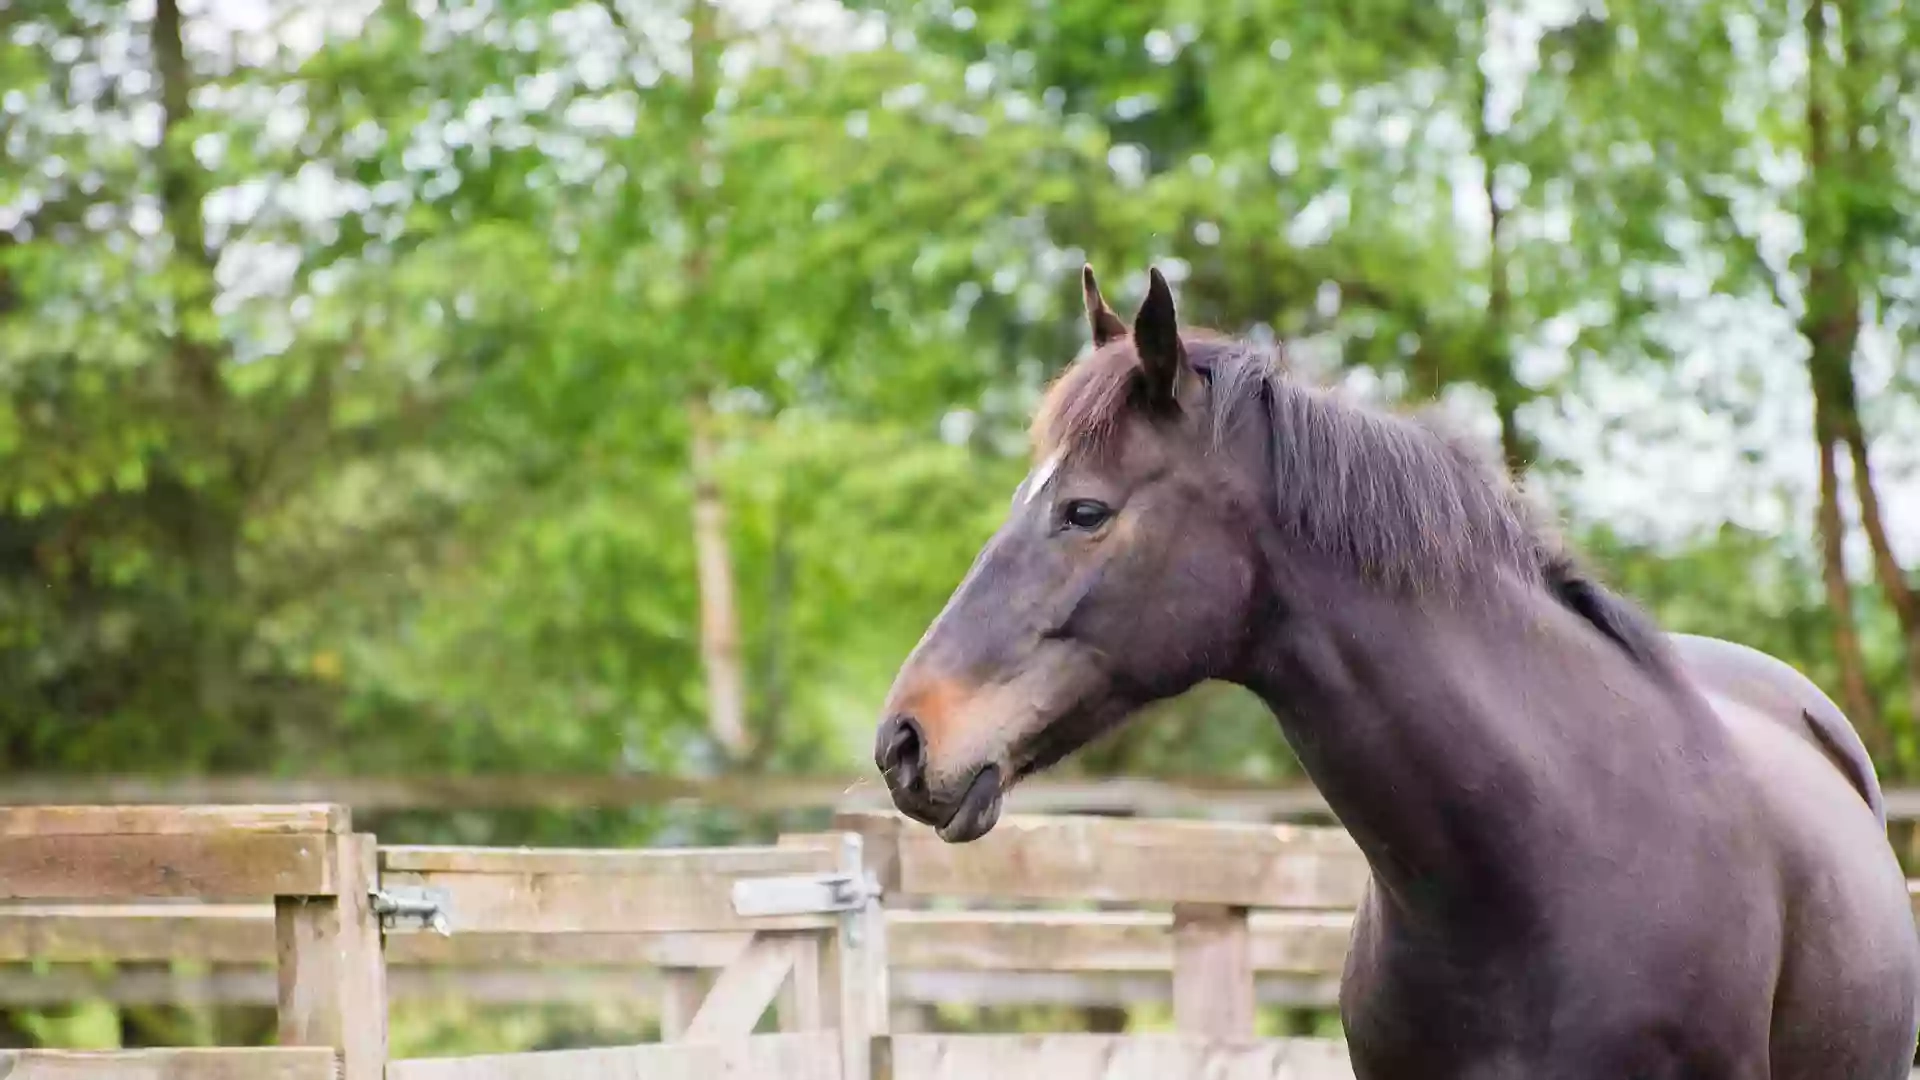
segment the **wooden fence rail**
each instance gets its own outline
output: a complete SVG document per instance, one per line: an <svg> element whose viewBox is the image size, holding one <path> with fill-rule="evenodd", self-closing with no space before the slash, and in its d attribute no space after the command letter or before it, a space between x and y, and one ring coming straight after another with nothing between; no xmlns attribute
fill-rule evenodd
<svg viewBox="0 0 1920 1080"><path fill-rule="evenodd" d="M892 1002L903 1005L1051 1003L1073 1005L1116 1005L1170 1000L1175 943L1171 914L1151 911L955 911L895 909L885 913ZM0 1005L35 1006L86 998L121 1004L189 1003L274 1004L274 912L264 905L0 905L0 964L87 965L110 960L123 966L110 973L62 966L38 973L0 968ZM394 1000L447 996L496 1003L665 999L674 972L722 969L747 945L747 933L577 934L478 933L463 929L451 936L396 932L386 942L388 995ZM1331 1003L1346 951L1351 915L1335 912L1255 912L1249 919L1250 959L1261 1003L1320 1007ZM205 972L183 973L155 967L180 960L209 965Z"/></svg>
<svg viewBox="0 0 1920 1080"><path fill-rule="evenodd" d="M897 1035L875 1040L874 1080L975 1080L982 1077L1031 1077L1049 1080L1167 1080L1204 1077L1208 1080L1354 1080L1343 1044L1331 1040L1293 1039L1228 1040L1172 1035L1124 1035L1053 1034L1049 1035Z"/></svg>
<svg viewBox="0 0 1920 1080"><path fill-rule="evenodd" d="M840 1048L832 1034L795 1035L786 1034L739 1038L723 1041L405 1060L388 1067L387 1080L627 1080L642 1077L657 1080L841 1080Z"/></svg>
<svg viewBox="0 0 1920 1080"><path fill-rule="evenodd" d="M320 1080L531 1080L645 1077L753 1080L942 1080L981 1076L1059 1080L1139 1080L1191 1076L1277 1080L1352 1080L1342 1044L1326 1040L1255 1038L1258 1001L1325 1002L1336 985L1367 866L1343 831L1326 827L1012 815L976 844L949 846L890 812L845 811L830 833L788 835L773 846L625 851L379 846L338 806L278 807L43 807L0 809L0 964L117 962L135 967L103 984L98 974L53 971L51 987L179 995L240 993L278 1005L279 1048L0 1053L0 1074L18 1079ZM648 1046L388 1061L385 1019L390 998L430 990L438 974L467 994L537 969L547 972L540 993L644 987L660 1000L665 1042ZM992 998L1083 1001L1171 1000L1178 1035L942 1035L890 1030L890 1003ZM425 905L447 918L449 936L378 914ZM0 972L0 1001L49 980ZM210 966L201 982L153 968L179 959ZM758 1034L770 1014L779 1033Z"/></svg>
<svg viewBox="0 0 1920 1080"><path fill-rule="evenodd" d="M336 1080L336 1054L330 1049L322 1047L275 1047L271 1048L211 1049L202 1048L93 1052L44 1050L0 1051L0 1075L10 1080Z"/></svg>

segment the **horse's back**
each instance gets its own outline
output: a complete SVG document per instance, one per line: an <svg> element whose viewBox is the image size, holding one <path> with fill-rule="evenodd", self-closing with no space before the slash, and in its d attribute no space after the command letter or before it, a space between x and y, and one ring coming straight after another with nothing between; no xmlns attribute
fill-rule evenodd
<svg viewBox="0 0 1920 1080"><path fill-rule="evenodd" d="M1885 800L1870 757L1856 730L1841 710L1811 679L1789 664L1757 649L1720 639L1691 634L1675 633L1668 635L1681 662L1700 690L1718 698L1734 700L1812 740L1868 805L1883 831L1886 824Z"/></svg>
<svg viewBox="0 0 1920 1080"><path fill-rule="evenodd" d="M1885 836L1882 794L1864 747L1843 714L1815 685L1790 666L1755 650L1710 638L1673 635L1683 668L1726 726L1776 854L1786 932L1774 1000L1772 1051L1774 1080L1892 1080L1906 1077L1920 1020L1920 950L1902 871ZM1884 1063L1900 1060L1897 1072Z"/></svg>

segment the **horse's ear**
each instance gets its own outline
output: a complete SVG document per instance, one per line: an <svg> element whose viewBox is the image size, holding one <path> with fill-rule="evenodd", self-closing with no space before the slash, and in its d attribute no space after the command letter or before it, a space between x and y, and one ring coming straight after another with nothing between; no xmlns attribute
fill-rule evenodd
<svg viewBox="0 0 1920 1080"><path fill-rule="evenodd" d="M1094 345L1099 348L1127 333L1125 324L1106 304L1099 290L1092 267L1083 264L1082 280L1085 306Z"/></svg>
<svg viewBox="0 0 1920 1080"><path fill-rule="evenodd" d="M1132 333L1135 347L1141 362L1149 402L1157 406L1171 406L1176 403L1179 386L1187 365L1184 348L1179 335L1175 305L1170 288L1159 269L1150 269L1149 290L1136 314Z"/></svg>

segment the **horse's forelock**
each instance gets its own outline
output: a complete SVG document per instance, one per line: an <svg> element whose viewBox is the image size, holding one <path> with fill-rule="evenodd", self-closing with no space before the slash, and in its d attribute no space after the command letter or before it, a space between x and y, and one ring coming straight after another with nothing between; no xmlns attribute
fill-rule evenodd
<svg viewBox="0 0 1920 1080"><path fill-rule="evenodd" d="M1104 444L1121 423L1129 407L1140 372L1139 361L1128 339L1124 338L1098 348L1071 364L1049 387L1033 417L1028 436L1035 461L1050 457L1069 447Z"/></svg>
<svg viewBox="0 0 1920 1080"><path fill-rule="evenodd" d="M1142 374L1139 359L1129 338L1124 337L1096 348L1070 365L1051 384L1035 412L1028 434L1033 459L1039 461L1070 447L1096 449L1107 444L1136 404L1135 394ZM1249 346L1209 330L1195 329L1182 332L1182 344L1194 366L1210 373L1225 355L1248 350Z"/></svg>

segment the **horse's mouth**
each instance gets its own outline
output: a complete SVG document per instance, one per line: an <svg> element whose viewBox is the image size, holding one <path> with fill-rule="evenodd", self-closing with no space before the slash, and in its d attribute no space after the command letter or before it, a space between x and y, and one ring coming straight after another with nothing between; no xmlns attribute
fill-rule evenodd
<svg viewBox="0 0 1920 1080"><path fill-rule="evenodd" d="M1044 772L1069 757L1098 736L1124 720L1131 714L1132 707L1124 702L1115 701L1093 706L1081 706L1044 726L1012 754L1013 780L1009 787L1033 775Z"/></svg>
<svg viewBox="0 0 1920 1080"><path fill-rule="evenodd" d="M936 833L944 841L955 844L971 842L987 834L998 823L1005 794L1000 766L990 763L978 772L956 805L953 813L947 822L937 827Z"/></svg>
<svg viewBox="0 0 1920 1080"><path fill-rule="evenodd" d="M1118 700L1097 708L1076 710L1053 721L1017 750L1005 764L993 763L980 768L944 823L928 817L921 817L945 842L958 844L974 841L990 832L998 823L1006 795L1020 782L1055 765L1130 713L1130 706Z"/></svg>

